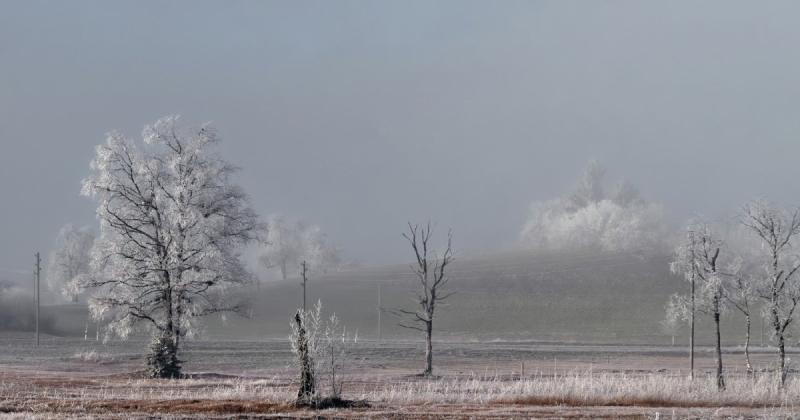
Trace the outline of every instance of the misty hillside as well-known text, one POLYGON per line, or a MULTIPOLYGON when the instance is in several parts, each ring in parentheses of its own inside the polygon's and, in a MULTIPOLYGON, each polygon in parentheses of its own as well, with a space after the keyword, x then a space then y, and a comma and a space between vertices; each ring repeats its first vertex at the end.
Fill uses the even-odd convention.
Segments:
MULTIPOLYGON (((515 252, 481 257, 463 257, 453 263, 449 288, 457 293, 437 309, 434 335, 441 339, 490 340, 494 339, 556 341, 647 343, 669 343, 671 338, 660 329, 666 301, 671 293, 684 292, 687 286, 682 279, 669 273, 667 255, 648 256, 614 253, 592 253, 572 254, 515 252)), ((379 267, 358 268, 309 279, 307 294, 309 305, 321 299, 325 313, 335 312, 351 332, 358 331, 359 337, 369 339, 377 337, 377 301, 379 284, 384 311, 382 315, 383 338, 419 338, 418 332, 397 326, 399 319, 389 311, 398 308, 412 308, 415 282, 408 264, 379 267)), ((284 281, 270 282, 243 292, 252 305, 252 319, 230 315, 224 323, 217 317, 209 318, 204 333, 207 338, 245 338, 250 339, 284 337, 289 334, 289 318, 302 302, 302 290, 298 278, 284 281)), ((42 311, 46 331, 61 335, 83 335, 87 316, 86 307, 81 305, 45 306, 42 311)), ((734 313, 723 322, 723 340, 731 344, 739 344, 742 327, 734 313)), ((699 314, 699 330, 710 329, 710 322, 699 314)), ((753 335, 758 338, 759 324, 754 320, 753 335)), ((94 329, 90 326, 89 335, 94 336, 94 329)), ((702 345, 705 338, 701 333, 699 340, 702 345)))
MULTIPOLYGON (((448 289, 457 292, 437 311, 436 326, 437 336, 482 339, 504 338, 509 339, 603 341, 663 341, 667 339, 660 329, 664 305, 669 295, 685 287, 681 279, 669 274, 667 256, 644 257, 632 254, 592 253, 568 255, 544 254, 533 255, 520 252, 490 256, 458 259, 453 265, 448 289)), ((350 329, 358 329, 360 337, 377 337, 377 313, 378 285, 380 285, 383 309, 382 324, 384 337, 404 337, 417 333, 397 326, 398 318, 387 311, 401 307, 412 308, 415 280, 408 264, 339 272, 308 281, 308 304, 321 299, 326 312, 335 311, 350 329)), ((229 328, 210 327, 210 334, 232 334, 242 331, 269 336, 288 334, 288 318, 301 302, 302 290, 298 279, 262 285, 254 296, 254 320, 230 322, 229 328)))
MULTIPOLYGON (((665 254, 645 256, 628 253, 533 253, 521 251, 488 256, 459 258, 453 263, 449 288, 456 293, 437 309, 434 334, 440 338, 488 340, 497 339, 549 341, 610 342, 667 344, 672 339, 661 328, 666 301, 672 293, 686 293, 688 286, 683 279, 670 273, 668 268, 670 256, 665 254)), ((356 269, 309 280, 308 291, 309 305, 321 298, 325 313, 335 312, 351 330, 357 329, 360 337, 377 338, 377 297, 380 284, 383 312, 381 325, 383 338, 421 337, 419 332, 398 327, 399 318, 388 311, 398 308, 412 309, 416 282, 409 264, 356 269)), ((250 320, 231 320, 224 329, 217 323, 209 327, 208 335, 287 336, 289 318, 302 299, 302 289, 298 279, 263 285, 253 296, 254 318, 250 320)), ((735 345, 741 344, 743 325, 737 313, 728 313, 722 323, 723 341, 735 345)), ((703 331, 713 331, 709 316, 698 314, 699 344, 708 344, 703 331)), ((758 320, 753 320, 753 339, 760 335, 758 320)), ((686 331, 681 331, 679 341, 685 341, 686 331)))

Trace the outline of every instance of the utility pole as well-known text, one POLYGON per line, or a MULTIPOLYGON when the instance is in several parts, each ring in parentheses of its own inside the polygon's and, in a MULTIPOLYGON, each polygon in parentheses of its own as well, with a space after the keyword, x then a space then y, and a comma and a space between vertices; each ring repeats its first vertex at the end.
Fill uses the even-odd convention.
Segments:
POLYGON ((306 311, 306 293, 307 271, 307 264, 305 260, 301 263, 302 289, 303 287, 303 308, 304 314, 306 311))
POLYGON ((382 313, 381 294, 381 285, 382 284, 378 283, 378 291, 377 308, 377 312, 378 318, 377 316, 378 326, 378 340, 382 342, 382 324, 381 319, 382 313))
MULTIPOLYGON (((694 343, 695 335, 695 309, 696 311, 695 302, 695 275, 696 277, 694 259, 693 261, 692 267, 691 282, 691 310, 690 317, 691 315, 690 328, 690 379, 693 380, 694 378, 694 355, 695 341, 694 343)), ((694 238, 692 241, 693 245, 692 244, 694 250, 694 238)))
MULTIPOLYGON (((38 327, 38 322, 36 322, 36 314, 37 298, 36 294, 37 276, 37 271, 35 266, 32 272, 32 294, 33 298, 32 303, 32 309, 34 313, 34 320, 35 328, 38 327)), ((37 336, 39 335, 35 333, 37 336)))
POLYGON ((35 255, 36 260, 35 275, 35 287, 34 294, 36 304, 35 313, 35 322, 36 344, 37 348, 39 346, 40 338, 39 330, 40 308, 40 274, 41 270, 40 263, 40 255, 38 251, 35 255))

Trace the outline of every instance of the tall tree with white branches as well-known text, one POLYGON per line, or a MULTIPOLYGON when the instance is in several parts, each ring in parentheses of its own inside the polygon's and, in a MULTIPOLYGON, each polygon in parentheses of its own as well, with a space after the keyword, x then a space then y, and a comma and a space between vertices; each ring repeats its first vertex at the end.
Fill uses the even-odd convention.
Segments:
POLYGON ((49 254, 47 267, 45 273, 50 290, 57 292, 75 304, 78 300, 80 290, 74 287, 79 276, 90 275, 90 253, 95 240, 95 233, 88 227, 77 227, 71 224, 66 224, 61 228, 57 237, 54 250, 49 254))
POLYGON ((433 232, 430 222, 424 226, 408 224, 408 232, 403 234, 414 252, 415 262, 412 266, 418 283, 417 301, 418 305, 416 310, 399 309, 394 312, 405 317, 410 321, 399 323, 401 327, 412 329, 423 332, 426 340, 426 364, 422 375, 429 376, 433 374, 432 336, 436 305, 454 294, 444 290, 449 280, 448 269, 453 260, 452 243, 452 231, 448 231, 446 246, 440 256, 433 250, 430 242, 433 232))
POLYGON ((720 271, 721 262, 719 258, 723 243, 706 223, 695 223, 688 228, 688 234, 693 237, 694 248, 690 251, 697 255, 695 259, 697 274, 700 284, 699 303, 698 310, 703 313, 712 317, 715 325, 715 334, 714 341, 715 345, 717 389, 721 391, 725 389, 725 385, 721 347, 721 335, 720 324, 721 316, 725 308, 723 276, 720 271))
POLYGON ((800 232, 800 209, 789 211, 777 208, 764 201, 754 201, 744 207, 741 216, 741 223, 752 231, 760 241, 763 258, 764 274, 757 279, 756 292, 765 303, 766 313, 772 327, 778 350, 778 363, 781 387, 785 384, 788 373, 786 365, 785 346, 790 327, 795 319, 795 311, 800 301, 800 280, 797 275, 800 268, 800 259, 791 253, 800 232))
POLYGON ((231 287, 251 281, 240 259, 239 251, 242 246, 259 238, 262 227, 245 194, 231 179, 237 169, 216 154, 212 149, 220 140, 215 130, 207 124, 196 128, 177 126, 177 116, 169 116, 144 127, 141 147, 119 133, 109 133, 106 143, 97 146, 90 176, 83 181, 82 193, 98 201, 97 214, 100 221, 100 235, 94 250, 92 264, 95 274, 77 285, 94 290, 89 305, 95 316, 110 319, 108 332, 126 337, 136 325, 145 325, 154 335, 153 352, 148 360, 161 361, 171 366, 151 366, 151 375, 173 377, 179 374, 177 355, 181 338, 196 333, 196 320, 205 315, 227 311, 236 311, 241 307, 225 298, 231 287))

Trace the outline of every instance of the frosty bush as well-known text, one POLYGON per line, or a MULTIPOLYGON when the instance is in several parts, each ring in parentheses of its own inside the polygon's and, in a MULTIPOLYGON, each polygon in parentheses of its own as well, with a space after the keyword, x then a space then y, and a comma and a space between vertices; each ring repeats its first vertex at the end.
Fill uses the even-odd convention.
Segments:
POLYGON ((534 202, 531 206, 530 217, 523 227, 520 236, 523 244, 534 249, 569 250, 594 249, 615 252, 627 252, 653 249, 662 246, 665 230, 661 206, 645 201, 634 186, 624 182, 607 194, 603 186, 605 171, 597 162, 591 161, 574 191, 563 197, 551 200, 534 202))
POLYGON ((346 348, 349 341, 344 329, 335 313, 326 320, 322 318, 322 306, 320 301, 310 310, 304 311, 300 308, 290 324, 292 330, 290 341, 300 375, 300 384, 297 397, 297 404, 315 406, 335 404, 340 401, 343 383, 340 373, 342 371, 346 354, 346 348), (322 387, 327 387, 327 393, 323 392, 322 387))

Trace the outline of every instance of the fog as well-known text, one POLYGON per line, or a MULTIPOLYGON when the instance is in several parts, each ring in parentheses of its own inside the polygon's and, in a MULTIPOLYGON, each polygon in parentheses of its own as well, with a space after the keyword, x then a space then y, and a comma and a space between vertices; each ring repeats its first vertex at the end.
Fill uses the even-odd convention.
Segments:
POLYGON ((281 213, 319 225, 348 258, 372 265, 406 261, 411 256, 400 234, 408 221, 433 220, 441 230, 452 227, 457 255, 489 252, 516 247, 532 202, 551 200, 573 187, 589 159, 602 161, 612 179, 628 179, 648 201, 662 204, 667 222, 676 225, 695 213, 726 218, 751 198, 765 197, 784 205, 800 204, 797 158, 800 154, 800 57, 797 52, 800 4, 789 2, 686 1, 652 2, 305 2, 5 2, 0 23, 0 279, 29 280, 34 251, 48 252, 62 224, 95 225, 93 201, 79 195, 81 179, 87 176, 94 149, 113 128, 137 139, 143 126, 166 114, 182 114, 185 125, 213 121, 223 139, 222 156, 243 168, 239 179, 260 214, 281 213))

